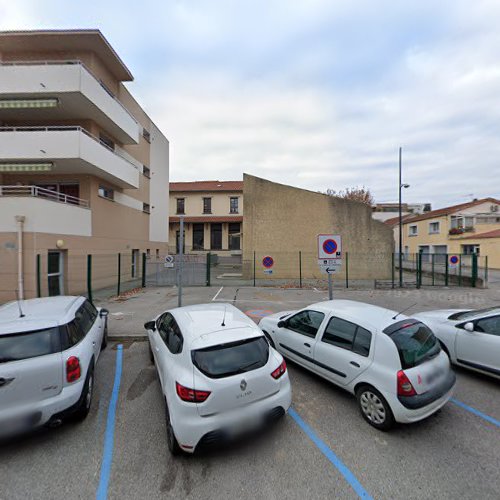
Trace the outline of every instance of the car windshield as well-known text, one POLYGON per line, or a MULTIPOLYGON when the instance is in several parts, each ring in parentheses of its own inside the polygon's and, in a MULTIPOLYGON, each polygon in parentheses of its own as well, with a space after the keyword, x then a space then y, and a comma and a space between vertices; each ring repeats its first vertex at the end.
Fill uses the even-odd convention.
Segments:
POLYGON ((51 354, 60 351, 60 342, 59 327, 48 328, 48 329, 4 335, 0 336, 0 363, 15 361, 51 354))
POLYGON ((492 307, 483 309, 466 311, 455 313, 449 316, 448 320, 453 320, 460 321, 475 318, 476 316, 480 316, 484 314, 487 314, 491 312, 500 310, 498 306, 492 307))
POLYGON ((211 378, 221 378, 246 372, 257 369, 263 366, 267 363, 269 356, 269 345, 265 338, 263 336, 255 338, 213 346, 206 348, 192 351, 192 359, 194 364, 202 373, 211 378))
POLYGON ((407 322, 402 321, 400 327, 398 324, 394 325, 389 336, 394 342, 397 347, 403 369, 408 369, 417 366, 439 354, 441 349, 438 341, 430 329, 420 322, 407 322))

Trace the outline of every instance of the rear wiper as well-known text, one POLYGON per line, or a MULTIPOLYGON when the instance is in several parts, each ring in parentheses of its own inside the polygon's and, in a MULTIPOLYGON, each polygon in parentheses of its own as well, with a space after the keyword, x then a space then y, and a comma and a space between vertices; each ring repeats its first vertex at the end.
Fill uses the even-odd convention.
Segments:
POLYGON ((261 363, 261 361, 257 361, 255 362, 248 364, 250 365, 246 365, 240 368, 242 369, 240 370, 247 371, 254 366, 255 366, 261 363))

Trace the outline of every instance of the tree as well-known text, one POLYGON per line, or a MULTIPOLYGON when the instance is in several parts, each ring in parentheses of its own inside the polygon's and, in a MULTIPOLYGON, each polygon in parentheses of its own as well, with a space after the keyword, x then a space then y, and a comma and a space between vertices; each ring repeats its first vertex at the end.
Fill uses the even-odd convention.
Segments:
POLYGON ((370 207, 374 205, 374 199, 369 189, 362 187, 357 187, 347 188, 344 190, 337 191, 332 189, 327 189, 326 194, 330 196, 342 198, 359 202, 364 203, 370 206, 370 207))

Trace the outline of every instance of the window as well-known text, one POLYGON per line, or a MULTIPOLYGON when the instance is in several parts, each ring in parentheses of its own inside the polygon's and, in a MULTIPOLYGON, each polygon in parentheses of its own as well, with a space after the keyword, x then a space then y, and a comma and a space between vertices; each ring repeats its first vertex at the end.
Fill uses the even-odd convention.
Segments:
POLYGON ((147 214, 150 214, 150 205, 146 203, 143 203, 143 212, 147 214))
POLYGON ((114 200, 114 190, 111 188, 101 185, 99 187, 98 193, 100 197, 110 200, 114 200))
POLYGON ((89 332, 93 325, 94 320, 89 312, 86 307, 87 300, 77 311, 75 314, 75 318, 73 321, 75 330, 72 333, 72 335, 80 340, 89 332))
POLYGON ((91 323, 90 327, 92 327, 98 315, 97 309, 95 307, 90 301, 86 300, 83 305, 84 308, 89 318, 91 323))
POLYGON ((146 178, 150 179, 151 177, 151 173, 149 168, 144 165, 143 166, 143 174, 146 178))
POLYGON ((229 243, 228 248, 231 250, 241 250, 241 223, 229 223, 228 226, 229 239, 229 243))
POLYGON ((159 259, 160 255, 159 249, 156 249, 155 254, 156 259, 159 259))
POLYGON ((211 226, 211 249, 214 250, 221 250, 222 248, 222 224, 220 223, 212 223, 211 226))
POLYGON ((286 328, 309 337, 314 338, 324 318, 324 314, 316 311, 305 310, 296 314, 288 319, 286 322, 286 328))
POLYGON ((151 258, 151 252, 149 248, 147 249, 146 250, 146 258, 149 259, 151 258))
POLYGON ((330 320, 323 336, 322 341, 354 352, 358 354, 366 357, 369 355, 372 335, 369 331, 353 323, 335 317, 330 320))
POLYGON ((462 245, 462 254, 466 255, 470 255, 475 254, 480 255, 480 245, 462 245))
POLYGON ((410 322, 407 320, 402 320, 387 328, 383 331, 393 340, 397 348, 400 358, 402 369, 409 369, 419 365, 436 356, 440 351, 440 346, 438 341, 430 329, 420 322, 410 322))
POLYGON ((179 214, 184 214, 185 212, 185 199, 183 198, 177 198, 176 201, 176 213, 179 214))
POLYGON ((221 378, 251 371, 265 366, 269 358, 269 345, 265 337, 261 336, 256 338, 241 340, 192 351, 191 355, 193 363, 199 371, 208 377, 213 378, 221 378))
POLYGON ((481 319, 476 322, 475 327, 475 331, 493 335, 500 336, 500 316, 492 316, 492 317, 481 319))
POLYGON ((183 337, 179 327, 171 314, 167 313, 160 319, 158 330, 160 336, 169 350, 173 354, 177 354, 182 351, 183 343, 183 337))
POLYGON ((131 253, 131 277, 134 278, 138 277, 139 254, 139 249, 133 249, 131 253))
POLYGON ((149 143, 151 142, 151 139, 150 132, 143 128, 142 135, 145 140, 149 143))
POLYGON ((430 222, 429 225, 429 234, 438 234, 440 231, 440 223, 438 222, 430 222))
POLYGON ((60 351, 60 338, 59 327, 54 327, 46 329, 28 332, 24 332, 13 334, 9 334, 0 336, 0 364, 5 362, 16 361, 55 353, 60 351))
POLYGON ((409 228, 409 236, 414 236, 418 235, 418 226, 416 225, 410 225, 409 228))
POLYGON ((208 214, 212 213, 212 208, 211 203, 212 199, 209 197, 204 197, 203 200, 203 212, 204 214, 208 214))
POLYGON ((193 250, 204 250, 204 224, 202 223, 194 223, 192 232, 193 236, 192 247, 193 250))
POLYGON ((239 212, 238 207, 239 201, 238 197, 230 197, 230 213, 232 214, 236 214, 239 212))

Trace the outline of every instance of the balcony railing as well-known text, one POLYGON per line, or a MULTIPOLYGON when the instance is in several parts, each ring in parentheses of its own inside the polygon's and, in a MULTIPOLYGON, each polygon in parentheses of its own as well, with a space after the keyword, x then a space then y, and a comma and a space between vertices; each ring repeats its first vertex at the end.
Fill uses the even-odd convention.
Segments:
POLYGON ((138 123, 134 116, 130 112, 116 97, 107 86, 103 84, 83 62, 79 60, 42 60, 24 61, 8 61, 0 62, 0 66, 26 66, 55 65, 78 65, 82 67, 95 79, 114 101, 118 103, 136 123, 138 123))
POLYGON ((5 132, 40 132, 63 131, 78 131, 83 133, 94 140, 117 156, 126 161, 136 169, 142 172, 143 167, 141 163, 135 159, 124 150, 120 148, 114 149, 106 144, 97 137, 93 135, 85 129, 79 126, 21 126, 11 127, 5 126, 0 128, 0 133, 5 132))
POLYGON ((0 185, 0 197, 25 197, 25 196, 42 198, 48 200, 72 205, 76 205, 85 208, 89 208, 89 202, 85 200, 69 195, 36 186, 3 185, 0 185))

